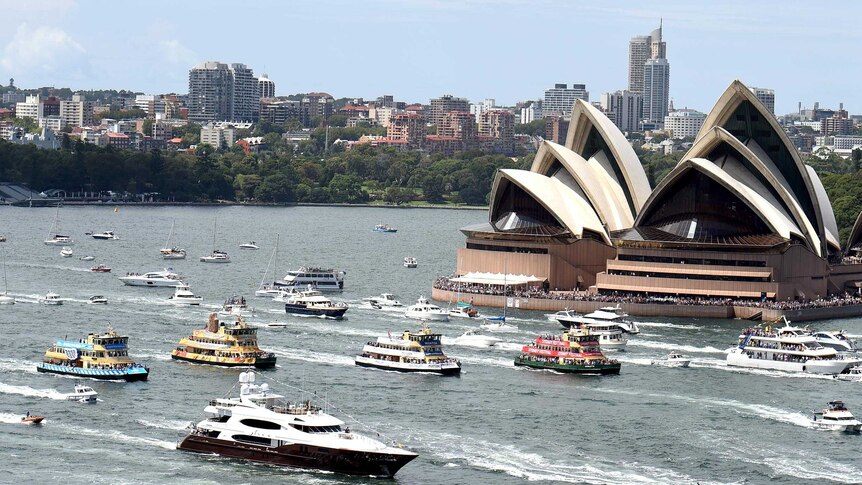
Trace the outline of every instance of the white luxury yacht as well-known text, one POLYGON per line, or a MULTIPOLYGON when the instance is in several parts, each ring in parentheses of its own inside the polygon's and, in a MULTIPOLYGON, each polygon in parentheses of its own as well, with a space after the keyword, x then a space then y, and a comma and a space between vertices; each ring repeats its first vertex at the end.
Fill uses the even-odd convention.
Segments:
POLYGON ((125 285, 134 286, 163 287, 175 287, 183 283, 180 278, 179 275, 167 269, 162 271, 148 272, 143 274, 135 273, 130 273, 125 276, 119 278, 125 285))
POLYGON ((199 258, 200 262, 211 263, 229 263, 231 262, 230 258, 226 252, 218 250, 213 250, 211 254, 207 256, 202 256, 199 258))
POLYGON ((738 346, 729 350, 727 356, 727 365, 733 366, 819 374, 838 374, 862 361, 861 359, 842 358, 834 348, 823 346, 803 329, 787 325, 777 330, 770 331, 761 327, 750 328, 743 331, 739 338, 738 346))
POLYGON ((660 359, 656 359, 651 362, 652 366, 653 365, 668 367, 690 367, 691 359, 677 352, 672 352, 664 357, 660 359))
POLYGON ((66 399, 70 401, 75 401, 85 403, 97 403, 97 392, 92 387, 82 384, 76 384, 74 387, 74 392, 65 395, 66 399))
POLYGON ((363 298, 364 301, 368 301, 371 306, 384 307, 399 307, 403 305, 396 299, 394 294, 388 293, 383 293, 378 296, 363 298))
POLYGON ((177 305, 192 305, 196 306, 202 304, 203 298, 195 295, 187 284, 180 282, 180 284, 176 285, 174 294, 168 298, 168 302, 177 305))
POLYGON ((415 458, 417 454, 400 447, 391 447, 377 440, 352 432, 345 422, 324 412, 310 401, 290 402, 285 397, 271 392, 268 384, 255 384, 255 374, 250 371, 239 374, 239 397, 213 398, 204 409, 205 419, 193 426, 189 435, 176 447, 181 450, 238 458, 280 466, 319 469, 348 474, 391 477, 402 467, 415 458))
POLYGON ((436 321, 448 321, 449 317, 448 312, 440 307, 430 303, 424 296, 420 296, 416 304, 410 306, 406 309, 405 316, 414 319, 436 321))
POLYGON ((50 291, 44 296, 38 298, 38 303, 46 305, 62 305, 63 301, 58 294, 50 291))
POLYGON ((462 335, 454 339, 453 343, 457 345, 475 347, 492 347, 502 340, 499 338, 489 335, 483 335, 476 329, 469 329, 462 335))
POLYGON ((94 239, 101 240, 117 240, 120 238, 111 231, 105 231, 100 233, 95 233, 90 236, 94 238, 94 239))

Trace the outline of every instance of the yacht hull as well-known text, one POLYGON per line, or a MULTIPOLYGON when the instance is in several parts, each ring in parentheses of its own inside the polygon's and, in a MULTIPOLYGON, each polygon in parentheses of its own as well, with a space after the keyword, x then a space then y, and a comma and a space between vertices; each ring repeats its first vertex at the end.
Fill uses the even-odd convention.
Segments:
POLYGON ((404 372, 417 372, 434 373, 444 375, 455 375, 460 374, 461 367, 454 364, 433 365, 423 364, 414 364, 388 361, 359 356, 355 358, 355 364, 359 366, 404 372))
POLYGON ((147 368, 134 368, 126 370, 92 369, 85 369, 74 367, 56 365, 52 364, 38 363, 36 367, 38 372, 66 375, 70 375, 78 377, 83 377, 102 380, 124 380, 128 382, 141 381, 147 380, 149 372, 147 368))
POLYGON ((776 370, 788 372, 800 372, 816 374, 840 374, 848 368, 858 364, 858 360, 845 359, 841 360, 830 359, 826 360, 810 360, 807 362, 796 362, 780 361, 768 359, 755 359, 742 352, 737 349, 732 349, 727 355, 726 361, 729 366, 763 369, 776 370))
POLYGON ((273 286, 287 288, 294 288, 298 290, 303 290, 307 288, 311 285, 316 290, 323 292, 343 292, 343 281, 341 284, 329 283, 324 283, 318 282, 315 284, 312 282, 290 282, 282 280, 280 281, 275 281, 273 286))
POLYGON ((242 443, 203 436, 189 435, 176 447, 181 450, 200 453, 212 454, 281 466, 309 469, 318 469, 353 475, 392 477, 405 465, 415 458, 417 454, 406 452, 397 454, 347 450, 295 444, 271 447, 242 443))
MULTIPOLYGON (((190 362, 200 364, 212 365, 224 367, 251 367, 248 363, 227 362, 221 361, 210 361, 192 357, 187 357, 178 355, 172 351, 171 358, 175 360, 190 362)), ((275 356, 268 358, 256 358, 252 365, 256 368, 271 368, 275 367, 276 361, 276 357, 275 356)))
POLYGON ((131 286, 158 287, 174 287, 182 283, 178 280, 163 281, 159 281, 136 279, 128 279, 125 277, 118 278, 126 285, 131 286))
POLYGON ((285 310, 287 314, 306 316, 321 316, 334 319, 341 319, 347 311, 347 307, 339 308, 310 308, 300 305, 293 305, 289 303, 285 303, 285 310))
POLYGON ((405 312, 405 317, 413 319, 421 320, 434 321, 449 321, 449 314, 445 312, 439 312, 441 313, 434 312, 412 311, 405 312))
POLYGON ((514 362, 514 366, 523 366, 532 368, 554 370, 559 372, 581 374, 596 374, 607 375, 620 373, 621 363, 608 364, 582 365, 567 365, 555 363, 550 363, 538 361, 532 361, 520 358, 516 358, 514 362))

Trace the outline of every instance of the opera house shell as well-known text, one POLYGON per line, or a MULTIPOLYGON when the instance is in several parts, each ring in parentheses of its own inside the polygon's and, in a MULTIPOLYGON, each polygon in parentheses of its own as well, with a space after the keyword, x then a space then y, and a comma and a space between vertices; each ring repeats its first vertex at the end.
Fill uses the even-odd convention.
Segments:
MULTIPOLYGON (((652 190, 642 165, 627 139, 601 111, 580 99, 574 105, 565 146, 545 141, 538 150, 530 170, 499 170, 493 183, 487 222, 461 228, 467 239, 457 256, 457 274, 483 273, 533 276, 549 289, 574 290, 627 295, 663 295, 744 299, 811 299, 841 292, 862 279, 861 265, 843 265, 836 220, 821 181, 813 169, 805 164, 774 117, 742 82, 733 81, 710 112, 693 145, 676 167, 652 190)), ((850 244, 862 245, 862 222, 857 224, 850 244)))

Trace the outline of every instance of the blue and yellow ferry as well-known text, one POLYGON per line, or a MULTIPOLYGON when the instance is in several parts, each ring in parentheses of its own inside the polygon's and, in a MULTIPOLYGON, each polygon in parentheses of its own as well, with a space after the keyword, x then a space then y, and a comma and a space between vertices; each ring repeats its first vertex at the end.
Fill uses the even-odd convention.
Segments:
POLYGON ((149 369, 141 364, 133 362, 128 355, 128 337, 119 335, 109 324, 107 333, 99 335, 90 333, 86 338, 78 341, 64 340, 59 340, 47 350, 43 362, 37 364, 37 371, 106 380, 116 380, 135 381, 148 380, 149 369))

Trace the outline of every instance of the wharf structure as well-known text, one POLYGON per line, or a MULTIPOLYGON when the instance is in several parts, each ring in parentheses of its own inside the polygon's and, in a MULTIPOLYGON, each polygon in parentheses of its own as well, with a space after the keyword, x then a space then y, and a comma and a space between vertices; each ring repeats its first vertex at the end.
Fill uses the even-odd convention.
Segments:
POLYGON ((741 81, 733 81, 707 116, 694 144, 675 168, 652 190, 634 149, 615 125, 600 111, 583 100, 575 102, 565 145, 544 141, 529 170, 499 170, 493 182, 487 222, 461 228, 467 243, 458 249, 455 277, 434 284, 433 298, 447 301, 466 291, 462 286, 472 284, 474 303, 502 306, 509 294, 509 306, 547 310, 567 308, 586 311, 618 298, 628 313, 662 316, 743 317, 814 319, 862 314, 862 305, 822 305, 809 312, 803 303, 844 296, 862 287, 862 214, 846 246, 852 255, 842 252, 832 206, 817 173, 804 162, 769 110, 741 81), (513 284, 535 294, 511 301, 513 284), (655 299, 703 301, 687 305, 657 304, 655 299))

